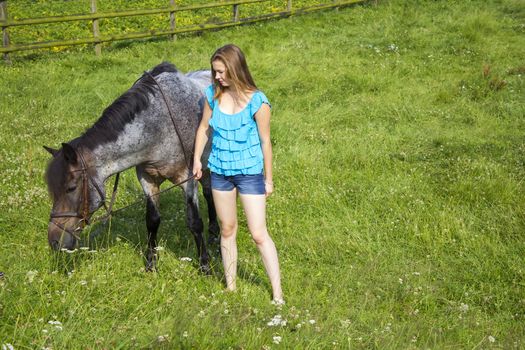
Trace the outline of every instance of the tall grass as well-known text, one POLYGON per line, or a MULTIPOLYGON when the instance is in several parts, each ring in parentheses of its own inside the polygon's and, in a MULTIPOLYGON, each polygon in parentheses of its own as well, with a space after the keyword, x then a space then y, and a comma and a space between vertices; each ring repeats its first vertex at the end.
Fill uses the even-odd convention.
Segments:
MULTIPOLYGON (((355 348, 399 349, 416 348, 521 348, 525 347, 524 228, 524 134, 525 10, 519 0, 452 1, 389 1, 376 6, 355 7, 184 38, 176 42, 157 41, 127 44, 107 50, 100 59, 90 53, 40 54, 0 67, 1 134, 0 269, 5 275, 0 280, 0 343, 20 348, 208 348, 227 349, 292 348, 296 349, 355 348), (144 273, 141 253, 146 245, 143 207, 129 208, 102 229, 91 249, 57 257, 49 252, 45 234, 50 206, 42 176, 48 156, 40 145, 55 146, 80 134, 97 119, 103 109, 128 88, 142 72, 163 60, 171 60, 183 71, 206 68, 212 50, 231 41, 243 47, 257 82, 273 103, 272 129, 276 191, 268 204, 269 227, 279 249, 287 304, 280 310, 269 304, 270 287, 244 221, 239 231, 239 291, 223 294, 222 271, 216 247, 212 247, 214 276, 199 275, 194 243, 185 227, 182 195, 174 191, 161 198, 163 222, 159 231, 161 251, 158 274, 144 273)), ((124 206, 141 194, 132 171, 125 172, 117 205, 124 206)))

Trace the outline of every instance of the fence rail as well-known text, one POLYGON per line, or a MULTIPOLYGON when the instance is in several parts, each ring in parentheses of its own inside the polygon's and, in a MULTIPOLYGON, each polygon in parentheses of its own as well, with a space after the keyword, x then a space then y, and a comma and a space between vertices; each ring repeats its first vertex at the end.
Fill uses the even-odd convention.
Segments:
POLYGON ((97 0, 91 0, 91 13, 87 14, 33 18, 14 20, 8 18, 7 0, 0 0, 0 26, 2 30, 2 46, 0 50, 6 60, 9 60, 9 53, 18 51, 31 50, 63 46, 70 46, 86 44, 95 44, 95 51, 98 56, 101 52, 101 43, 122 40, 136 39, 160 36, 170 36, 174 38, 175 34, 201 31, 206 30, 224 28, 276 18, 302 14, 325 9, 340 7, 366 2, 370 0, 351 0, 335 1, 310 7, 294 9, 292 5, 292 0, 288 0, 286 10, 279 12, 267 13, 245 18, 239 18, 239 5, 265 2, 269 0, 236 0, 227 2, 177 7, 174 0, 169 0, 169 6, 165 8, 104 12, 97 12, 97 0), (93 37, 67 40, 13 44, 10 40, 8 31, 10 27, 70 22, 71 21, 92 21, 93 37), (169 29, 163 30, 152 30, 134 33, 110 35, 100 35, 99 19, 150 15, 169 14, 169 29), (232 6, 232 18, 230 22, 198 24, 176 28, 175 13, 185 11, 191 11, 228 6, 232 6))

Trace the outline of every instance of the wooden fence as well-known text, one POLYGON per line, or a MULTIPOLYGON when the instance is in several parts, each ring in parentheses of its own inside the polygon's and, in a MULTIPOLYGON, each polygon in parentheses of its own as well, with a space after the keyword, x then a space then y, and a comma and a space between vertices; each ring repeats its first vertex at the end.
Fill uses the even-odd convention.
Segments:
POLYGON ((166 0, 170 4, 165 8, 121 11, 117 12, 97 12, 97 0, 91 0, 91 12, 87 14, 33 18, 14 20, 9 19, 8 12, 8 0, 0 0, 0 26, 2 30, 2 44, 0 51, 6 60, 9 60, 9 53, 19 51, 41 49, 62 46, 70 46, 86 44, 94 44, 96 54, 101 55, 101 43, 114 41, 144 38, 160 36, 169 36, 173 38, 176 34, 223 28, 275 18, 292 16, 325 9, 340 7, 367 2, 367 0, 335 0, 328 3, 305 8, 293 8, 292 0, 288 0, 286 10, 278 12, 261 14, 256 16, 241 18, 239 14, 239 5, 265 2, 269 0, 238 0, 182 7, 177 7, 174 0, 166 0), (9 27, 69 22, 71 21, 92 21, 92 37, 69 40, 25 43, 21 44, 14 44, 10 42, 9 27), (111 35, 102 35, 99 26, 99 19, 122 17, 152 15, 157 14, 169 14, 169 26, 167 25, 165 30, 150 30, 145 32, 111 35), (232 7, 232 13, 231 20, 227 22, 199 24, 181 27, 176 26, 176 12, 215 8, 217 7, 232 7))

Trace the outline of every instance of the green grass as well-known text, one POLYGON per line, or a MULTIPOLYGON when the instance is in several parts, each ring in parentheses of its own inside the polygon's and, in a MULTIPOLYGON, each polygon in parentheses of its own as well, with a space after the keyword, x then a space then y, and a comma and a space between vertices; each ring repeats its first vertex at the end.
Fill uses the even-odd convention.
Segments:
MULTIPOLYGON (((148 41, 109 46, 98 59, 91 51, 53 54, 44 51, 14 58, 13 66, 0 65, 0 190, 0 270, 6 274, 0 281, 0 344, 12 344, 16 348, 102 348, 333 349, 420 349, 473 348, 516 349, 525 347, 525 270, 524 137, 525 11, 520 0, 452 1, 389 1, 376 6, 355 7, 188 37, 175 41, 148 41), (160 199, 164 219, 159 232, 161 251, 158 274, 143 273, 142 251, 145 247, 144 208, 137 206, 125 210, 96 238, 96 252, 81 251, 59 258, 49 252, 46 233, 50 203, 42 177, 48 157, 41 145, 55 146, 75 137, 96 120, 104 108, 128 88, 142 72, 163 60, 171 60, 183 71, 206 68, 213 49, 231 41, 242 47, 258 84, 273 103, 272 129, 276 191, 268 204, 269 227, 279 251, 287 303, 281 311, 270 305, 270 288, 258 254, 243 221, 239 233, 239 290, 233 294, 223 293, 221 261, 213 247, 215 276, 205 277, 198 273, 194 242, 184 224, 184 209, 180 193, 171 192, 160 199), (279 313, 287 324, 273 327, 266 324, 279 313), (279 345, 273 342, 274 336, 283 337, 279 345)), ((116 205, 123 206, 141 195, 132 170, 124 174, 116 205)))

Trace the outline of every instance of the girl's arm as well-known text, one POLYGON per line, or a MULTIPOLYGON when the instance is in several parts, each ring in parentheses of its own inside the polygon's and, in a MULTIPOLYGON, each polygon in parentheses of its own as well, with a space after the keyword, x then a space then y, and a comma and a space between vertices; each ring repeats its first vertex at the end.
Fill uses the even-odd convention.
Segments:
POLYGON ((204 104, 203 115, 196 133, 195 146, 194 150, 193 171, 196 181, 202 177, 202 169, 201 158, 206 144, 208 140, 209 134, 209 121, 212 115, 212 111, 207 101, 204 104))
POLYGON ((270 121, 271 113, 269 105, 264 102, 255 115, 255 119, 257 123, 258 131, 261 142, 262 151, 264 159, 264 168, 265 180, 266 196, 270 195, 273 191, 273 179, 272 164, 273 158, 272 147, 270 137, 270 121))

